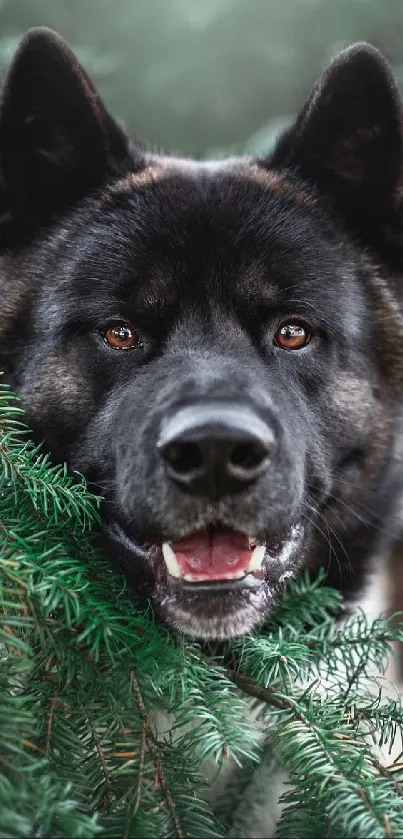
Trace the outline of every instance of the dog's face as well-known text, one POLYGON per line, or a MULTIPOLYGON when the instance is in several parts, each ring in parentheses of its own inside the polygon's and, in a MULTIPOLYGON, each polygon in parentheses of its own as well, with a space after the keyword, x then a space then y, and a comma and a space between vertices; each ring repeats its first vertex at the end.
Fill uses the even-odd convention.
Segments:
POLYGON ((371 47, 359 46, 344 53, 322 78, 294 128, 280 142, 270 161, 230 160, 220 163, 200 163, 144 154, 129 145, 64 44, 46 31, 33 31, 19 50, 5 86, 0 128, 4 251, 0 290, 5 303, 0 319, 0 360, 20 393, 35 432, 56 458, 83 472, 104 496, 104 528, 107 549, 138 590, 151 597, 158 613, 170 624, 191 635, 221 639, 249 631, 267 617, 282 585, 302 567, 341 561, 328 555, 329 533, 338 540, 353 524, 358 505, 374 491, 385 469, 393 426, 391 406, 399 377, 401 330, 394 295, 363 252, 369 243, 382 263, 397 259, 398 220, 396 198, 401 162, 401 116, 397 93, 383 61, 371 47))

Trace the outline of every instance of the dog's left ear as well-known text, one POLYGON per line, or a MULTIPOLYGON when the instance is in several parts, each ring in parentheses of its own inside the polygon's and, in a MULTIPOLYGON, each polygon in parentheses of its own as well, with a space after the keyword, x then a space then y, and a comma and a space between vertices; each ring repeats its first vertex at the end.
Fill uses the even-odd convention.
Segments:
POLYGON ((358 43, 340 53, 318 80, 308 101, 294 124, 279 141, 268 164, 277 168, 291 168, 304 179, 313 182, 318 189, 334 199, 340 210, 350 215, 360 213, 366 217, 379 218, 387 214, 396 201, 396 192, 401 180, 403 152, 403 114, 400 96, 389 66, 377 49, 366 43, 358 43))

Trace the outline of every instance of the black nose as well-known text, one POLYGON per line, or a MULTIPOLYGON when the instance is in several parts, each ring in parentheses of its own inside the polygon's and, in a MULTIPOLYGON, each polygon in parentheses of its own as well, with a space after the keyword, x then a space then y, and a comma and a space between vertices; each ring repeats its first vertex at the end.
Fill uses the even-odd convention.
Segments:
POLYGON ((214 498, 241 491, 256 480, 267 467, 275 445, 275 432, 249 407, 213 403, 209 405, 195 405, 182 408, 169 420, 163 429, 157 447, 165 463, 167 475, 185 491, 214 498))

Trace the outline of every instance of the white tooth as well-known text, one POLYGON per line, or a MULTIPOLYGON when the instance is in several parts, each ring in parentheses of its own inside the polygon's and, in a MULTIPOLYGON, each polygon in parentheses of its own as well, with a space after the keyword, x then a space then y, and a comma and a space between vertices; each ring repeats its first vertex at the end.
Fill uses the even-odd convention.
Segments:
POLYGON ((253 551, 251 557, 247 570, 247 573, 261 570, 266 551, 266 545, 258 545, 253 551))
MULTIPOLYGON (((204 575, 194 573, 190 574, 185 574, 182 579, 187 582, 197 583, 198 582, 210 582, 209 578, 204 575)), ((243 578, 246 574, 242 571, 236 571, 234 572, 229 572, 222 581, 224 583, 230 580, 233 580, 243 578)), ((214 582, 218 582, 221 580, 211 580, 214 582)))
POLYGON ((254 548, 258 543, 257 544, 257 539, 252 537, 249 537, 248 542, 249 540, 249 546, 250 548, 254 548))
POLYGON ((162 551, 164 560, 170 575, 177 578, 182 576, 182 573, 174 551, 169 543, 166 542, 162 544, 162 551))

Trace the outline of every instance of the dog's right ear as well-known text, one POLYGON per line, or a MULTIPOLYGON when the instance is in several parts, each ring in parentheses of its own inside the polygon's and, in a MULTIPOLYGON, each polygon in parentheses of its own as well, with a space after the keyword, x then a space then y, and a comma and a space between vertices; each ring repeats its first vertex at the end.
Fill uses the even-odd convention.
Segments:
POLYGON ((0 147, 1 209, 26 226, 39 226, 103 183, 108 177, 140 166, 123 132, 108 113, 87 75, 66 43, 52 31, 44 28, 36 28, 28 31, 14 58, 4 84, 0 114, 0 147))

